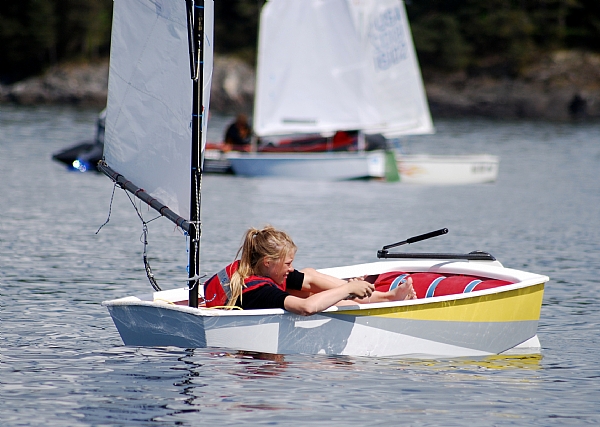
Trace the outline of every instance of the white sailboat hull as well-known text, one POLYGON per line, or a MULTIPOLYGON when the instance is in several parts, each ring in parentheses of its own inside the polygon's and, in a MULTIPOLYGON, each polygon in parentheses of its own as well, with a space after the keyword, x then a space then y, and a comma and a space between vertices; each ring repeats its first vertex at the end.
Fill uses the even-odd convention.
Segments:
POLYGON ((405 155, 397 154, 397 161, 401 182, 408 184, 453 185, 474 184, 496 182, 499 166, 499 157, 491 155, 460 155, 456 156, 412 155, 405 155))
POLYGON ((298 178, 310 180, 345 180, 367 178, 385 178, 386 153, 382 151, 365 152, 297 153, 245 153, 231 152, 226 155, 235 174, 250 177, 265 177, 298 178))
POLYGON ((307 318, 280 309, 233 311, 190 307, 172 304, 186 298, 187 291, 183 289, 156 293, 148 299, 131 297, 105 302, 124 343, 135 346, 173 346, 187 348, 211 348, 281 354, 318 354, 387 357, 393 356, 414 357, 445 357, 482 356, 520 350, 528 352, 539 352, 539 342, 536 336, 544 285, 548 277, 501 267, 498 262, 443 262, 433 261, 409 261, 381 262, 322 270, 326 273, 340 277, 354 276, 358 272, 369 274, 398 270, 483 275, 517 282, 507 286, 464 294, 390 303, 364 304, 347 307, 334 307, 307 318))
MULTIPOLYGON (((284 354, 296 353, 367 356, 477 356, 502 353, 524 345, 538 345, 536 335, 546 277, 502 267, 497 261, 451 262, 440 253, 437 260, 382 262, 321 270, 339 279, 401 272, 413 274, 415 291, 422 292, 417 300, 334 307, 307 318, 280 309, 244 311, 188 307, 188 298, 195 302, 197 294, 186 289, 156 292, 146 297, 128 297, 105 302, 125 345, 196 347, 284 354), (438 293, 440 282, 467 279, 468 285, 438 293), (417 273, 434 273, 435 281, 416 286, 416 278, 431 276, 417 273), (479 290, 474 287, 489 282, 479 290)), ((105 161, 100 167, 112 180, 188 232, 190 274, 199 273, 200 211, 200 163, 204 150, 212 69, 213 0, 187 8, 183 1, 115 0, 114 8, 106 124, 105 161)), ((332 49, 351 87, 357 82, 369 84, 377 80, 374 73, 348 69, 337 40, 347 47, 346 55, 352 58, 359 41, 376 40, 384 43, 400 31, 405 35, 400 44, 394 43, 381 55, 369 48, 361 57, 360 68, 371 68, 375 57, 382 79, 390 80, 398 90, 366 90, 368 105, 341 102, 348 84, 340 84, 336 104, 349 108, 333 110, 310 95, 306 98, 309 106, 343 113, 340 121, 327 121, 329 129, 373 130, 391 136, 414 132, 431 132, 431 124, 417 67, 403 68, 416 62, 402 2, 385 0, 383 9, 368 2, 363 9, 348 9, 348 2, 311 2, 308 10, 305 3, 278 1, 266 3, 273 12, 276 6, 287 10, 290 27, 301 13, 307 20, 320 11, 336 29, 344 17, 347 37, 336 38, 332 49), (397 95, 406 93, 409 98, 414 89, 421 106, 408 106, 397 95), (372 32, 354 33, 354 22, 370 22, 372 32), (330 6, 341 14, 332 14, 320 6, 330 6), (401 118, 388 130, 381 125, 401 118), (379 120, 377 110, 386 113, 379 120)), ((371 177, 383 178, 389 165, 397 177, 396 165, 384 151, 363 153, 253 154, 233 153, 228 157, 236 173, 248 176, 269 176, 335 180, 371 177)), ((291 110, 273 107, 282 124, 320 123, 295 108, 301 105, 284 93, 291 110)), ((328 46, 318 32, 303 24, 306 35, 317 39, 317 46, 328 46)), ((282 78, 287 78, 289 69, 311 80, 313 75, 294 68, 280 68, 282 78)), ((335 83, 312 87, 315 95, 327 92, 335 83)), ((292 39, 306 46, 306 39, 291 31, 292 39)), ((308 85, 296 85, 304 95, 308 85)), ((320 62, 303 61, 312 66, 320 62)))

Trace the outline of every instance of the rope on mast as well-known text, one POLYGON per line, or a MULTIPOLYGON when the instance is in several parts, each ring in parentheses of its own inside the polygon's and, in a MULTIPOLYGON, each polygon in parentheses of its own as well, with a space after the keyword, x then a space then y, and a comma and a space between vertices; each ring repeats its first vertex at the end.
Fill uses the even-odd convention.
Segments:
POLYGON ((187 0, 187 8, 188 38, 190 58, 190 69, 193 89, 191 122, 192 126, 190 187, 190 209, 188 234, 190 238, 189 251, 189 296, 188 301, 190 307, 198 307, 198 280, 192 279, 200 274, 200 248, 201 226, 200 218, 201 198, 202 163, 202 129, 204 117, 203 94, 204 72, 203 68, 204 46, 204 31, 205 27, 204 18, 205 7, 204 0, 187 0))

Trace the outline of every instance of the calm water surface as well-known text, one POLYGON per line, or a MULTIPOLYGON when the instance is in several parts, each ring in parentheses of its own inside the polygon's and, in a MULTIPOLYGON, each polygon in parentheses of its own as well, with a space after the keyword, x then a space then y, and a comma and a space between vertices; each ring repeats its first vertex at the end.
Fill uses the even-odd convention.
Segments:
MULTIPOLYGON (((406 152, 440 154, 488 153, 501 156, 499 179, 495 184, 450 187, 420 186, 373 182, 314 183, 206 176, 203 183, 202 271, 212 273, 233 258, 245 228, 270 223, 291 233, 299 247, 295 267, 326 267, 376 260, 376 251, 383 245, 446 226, 450 234, 410 246, 409 250, 459 252, 486 249, 506 266, 549 275, 538 333, 543 347, 541 356, 438 360, 384 359, 295 355, 291 356, 243 355, 203 349, 145 348, 124 347, 106 309, 99 304, 104 300, 151 291, 142 266, 141 224, 123 191, 116 191, 108 224, 95 234, 108 217, 113 186, 109 179, 94 173, 71 173, 50 158, 53 153, 93 135, 96 111, 65 108, 23 108, 0 106, 0 283, 1 301, 0 426, 316 425, 511 426, 590 425, 600 424, 600 368, 597 360, 600 349, 600 125, 486 121, 482 120, 437 121, 437 135, 410 138, 403 146, 406 152)), ((150 222, 149 257, 162 289, 181 286, 178 279, 186 276, 186 239, 165 219, 150 222)), ((210 139, 218 139, 228 118, 212 116, 210 139)), ((141 211, 147 221, 156 216, 144 207, 141 211)))

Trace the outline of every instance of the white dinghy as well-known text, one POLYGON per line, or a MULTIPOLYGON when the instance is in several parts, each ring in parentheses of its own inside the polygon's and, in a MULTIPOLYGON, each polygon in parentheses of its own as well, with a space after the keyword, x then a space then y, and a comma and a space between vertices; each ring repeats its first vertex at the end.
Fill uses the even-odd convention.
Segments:
POLYGON ((376 178, 413 184, 470 184, 496 181, 499 157, 483 154, 454 156, 402 154, 391 149, 391 144, 380 144, 373 148, 365 140, 364 135, 381 135, 389 139, 433 133, 434 129, 404 4, 401 0, 270 0, 263 6, 260 22, 253 129, 269 151, 271 143, 280 148, 277 152, 264 152, 265 146, 258 144, 251 153, 231 152, 226 155, 235 174, 247 176, 288 177, 310 179, 376 178), (319 152, 305 153, 307 136, 324 136, 335 146, 335 133, 341 131, 360 131, 351 152, 342 153, 330 148, 321 148, 319 152), (282 140, 288 142, 291 134, 299 144, 278 144, 282 140))
MULTIPOLYGON (((260 21, 253 130, 260 138, 274 140, 283 136, 332 135, 338 131, 359 131, 363 134, 383 134, 389 137, 433 133, 433 128, 418 64, 403 3, 398 0, 371 0, 351 1, 345 0, 307 1, 270 0, 263 7, 260 21)), ((364 138, 359 137, 353 152, 324 152, 307 154, 290 152, 268 153, 232 153, 228 155, 234 173, 247 176, 297 176, 302 163, 306 165, 302 177, 312 179, 315 169, 321 170, 320 178, 331 179, 340 171, 339 179, 347 179, 351 174, 355 177, 387 178, 399 174, 393 161, 394 173, 386 172, 385 150, 365 151, 364 138), (332 171, 322 171, 325 166, 332 171)))
POLYGON ((186 287, 163 291, 158 287, 144 254, 146 272, 155 292, 145 296, 132 296, 104 302, 125 344, 136 346, 175 346, 187 348, 202 347, 284 354, 295 353, 372 356, 476 356, 502 353, 521 347, 532 347, 539 352, 539 343, 536 336, 546 276, 505 268, 489 254, 479 252, 467 254, 389 254, 390 248, 444 234, 444 229, 383 247, 377 257, 403 259, 320 270, 341 279, 366 275, 377 286, 392 287, 399 277, 410 273, 419 299, 414 300, 330 308, 316 315, 304 317, 279 309, 261 310, 229 310, 203 308, 200 278, 200 192, 202 176, 202 162, 212 64, 213 0, 116 0, 114 6, 105 148, 105 159, 98 167, 120 187, 136 196, 189 234, 189 277, 186 287))
POLYGON ((397 155, 397 163, 402 182, 406 184, 435 185, 456 185, 490 183, 496 181, 499 168, 499 160, 497 156, 483 154, 477 155, 465 155, 449 156, 418 154, 411 155, 397 155))
POLYGON ((318 180, 337 181, 341 180, 386 178, 387 154, 381 150, 375 151, 347 152, 295 153, 254 153, 232 152, 228 153, 227 157, 235 174, 250 177, 264 177, 297 178, 305 180, 318 180))
MULTIPOLYGON (((340 279, 366 275, 374 281, 384 276, 397 277, 410 273, 419 298, 415 300, 334 307, 309 317, 300 316, 281 309, 257 310, 229 310, 188 307, 187 289, 158 292, 145 296, 124 298, 105 302, 125 344, 137 346, 174 346, 188 348, 200 347, 282 354, 319 354, 388 357, 395 356, 424 358, 482 356, 512 352, 535 353, 540 351, 537 329, 545 284, 549 277, 506 268, 487 253, 455 254, 390 254, 384 249, 378 255, 383 258, 408 258, 401 261, 386 261, 319 270, 340 279)), ((417 236, 412 242, 429 237, 417 236)))

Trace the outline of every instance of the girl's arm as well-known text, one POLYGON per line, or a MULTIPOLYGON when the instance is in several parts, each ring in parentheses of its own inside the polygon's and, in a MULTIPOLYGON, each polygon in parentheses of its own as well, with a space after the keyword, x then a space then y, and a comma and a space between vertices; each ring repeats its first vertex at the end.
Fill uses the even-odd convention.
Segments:
MULTIPOLYGON (((304 278, 301 291, 296 291, 293 295, 306 299, 309 295, 314 294, 342 286, 354 281, 365 283, 363 277, 348 281, 336 278, 319 272, 311 268, 307 268, 300 271, 304 274, 304 278)), ((397 301, 409 299, 417 299, 412 284, 412 279, 409 277, 405 282, 401 284, 393 290, 385 292, 373 291, 368 301, 360 301, 361 298, 355 299, 354 302, 363 303, 367 302, 371 303, 397 301)), ((338 305, 350 305, 351 301, 344 301, 338 305)))
POLYGON ((312 295, 307 298, 300 298, 290 295, 285 298, 284 303, 285 309, 294 313, 306 316, 320 312, 352 295, 361 298, 369 297, 374 292, 374 286, 368 282, 362 281, 353 281, 349 282, 341 281, 344 283, 312 295))
POLYGON ((307 268, 300 270, 304 275, 302 290, 304 292, 316 293, 341 286, 348 283, 347 281, 330 276, 319 272, 312 268, 307 268))

